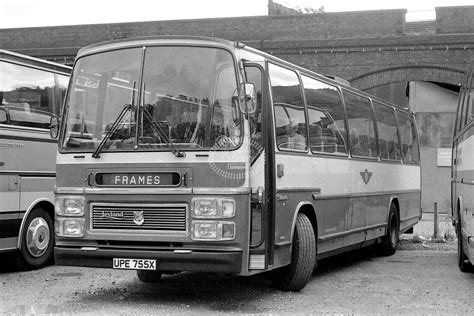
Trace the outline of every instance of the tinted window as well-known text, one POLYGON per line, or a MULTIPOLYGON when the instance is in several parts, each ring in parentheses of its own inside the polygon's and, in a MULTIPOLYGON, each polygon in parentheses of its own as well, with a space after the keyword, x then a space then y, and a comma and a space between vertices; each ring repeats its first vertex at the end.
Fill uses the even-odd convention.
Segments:
POLYGON ((308 112, 309 132, 310 144, 312 152, 339 153, 346 153, 345 140, 344 108, 339 94, 337 88, 311 78, 303 76, 302 77, 308 112))
POLYGON ((467 86, 468 91, 466 92, 464 108, 466 109, 466 116, 465 121, 467 125, 472 119, 473 110, 474 94, 474 88, 473 90, 474 82, 472 76, 471 76, 467 86))
POLYGON ((456 118, 455 133, 456 133, 461 129, 462 125, 461 117, 462 115, 464 99, 466 94, 466 90, 463 81, 463 85, 461 88, 458 100, 457 110, 456 114, 456 118))
POLYGON ((262 75, 260 69, 256 67, 246 67, 245 72, 247 76, 246 81, 250 83, 254 84, 256 90, 257 96, 257 105, 255 113, 250 115, 250 122, 251 140, 252 138, 251 146, 251 150, 252 162, 263 151, 262 132, 262 92, 262 75))
POLYGON ((401 156, 398 136, 397 131, 397 126, 396 122, 395 113, 393 109, 389 107, 385 106, 380 103, 375 101, 373 104, 374 106, 374 111, 377 123, 380 155, 381 159, 400 160, 401 156))
POLYGON ((373 116, 369 99, 357 95, 346 91, 344 91, 344 100, 346 104, 347 117, 349 132, 349 136, 352 155, 366 157, 377 157, 377 148, 375 134, 375 128, 373 116))
POLYGON ((469 99, 470 89, 473 74, 471 71, 466 77, 464 83, 463 81, 459 96, 458 107, 456 117, 456 123, 455 130, 456 132, 460 130, 465 126, 466 120, 466 107, 469 99))
POLYGON ((278 66, 270 64, 269 66, 275 117, 276 141, 279 149, 302 150, 307 150, 307 125, 301 93, 299 81, 296 73, 278 66))
POLYGON ((61 114, 62 106, 64 102, 67 89, 69 81, 69 77, 67 76, 57 74, 56 76, 57 82, 56 86, 57 90, 56 95, 57 95, 55 105, 57 107, 59 107, 59 109, 55 109, 54 113, 59 114, 61 114))
POLYGON ((8 124, 20 126, 43 128, 48 128, 51 114, 58 114, 59 108, 54 105, 55 78, 54 74, 39 70, 5 62, 0 62, 0 106, 2 106, 7 110, 8 124))
POLYGON ((399 127, 401 141, 402 147, 402 152, 403 158, 405 162, 419 162, 419 152, 415 121, 412 116, 405 112, 397 111, 397 115, 399 127))

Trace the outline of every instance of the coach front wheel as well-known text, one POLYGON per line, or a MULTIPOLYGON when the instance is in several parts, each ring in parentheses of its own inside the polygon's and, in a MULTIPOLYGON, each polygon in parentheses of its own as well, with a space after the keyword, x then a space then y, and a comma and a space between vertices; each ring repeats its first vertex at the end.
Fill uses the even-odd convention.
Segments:
POLYGON ((54 243, 54 234, 53 221, 49 213, 40 208, 36 208, 29 214, 25 222, 21 237, 21 246, 19 259, 20 267, 28 269, 36 269, 41 267, 48 263, 52 258, 54 243))
POLYGON ((285 291, 298 291, 305 287, 311 277, 316 264, 316 240, 312 224, 306 215, 300 213, 297 217, 296 226, 293 238, 291 262, 288 266, 283 267, 270 272, 270 278, 274 286, 285 291))

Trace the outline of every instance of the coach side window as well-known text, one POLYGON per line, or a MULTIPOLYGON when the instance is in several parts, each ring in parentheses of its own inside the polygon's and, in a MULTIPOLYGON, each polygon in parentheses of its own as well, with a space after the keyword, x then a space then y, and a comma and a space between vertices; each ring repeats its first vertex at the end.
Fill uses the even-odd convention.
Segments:
MULTIPOLYGON (((470 71, 462 83, 461 89, 459 94, 457 111, 456 115, 456 119, 455 134, 462 130, 466 123, 466 108, 469 100, 469 96, 471 92, 472 80, 473 75, 473 71, 470 71)), ((472 95, 471 98, 472 100, 472 95)), ((472 114, 472 109, 471 112, 472 114)))
POLYGON ((308 146, 307 135, 307 126, 303 100, 301 93, 300 84, 296 73, 287 69, 271 64, 269 64, 269 69, 272 91, 275 120, 276 140, 278 149, 291 150, 307 151, 308 146))
POLYGON ((61 112, 61 109, 64 102, 69 81, 69 77, 64 75, 56 74, 56 87, 55 100, 53 108, 53 113, 57 115, 63 114, 61 112))
POLYGON ((302 78, 308 111, 309 133, 310 146, 313 152, 338 153, 346 153, 345 138, 344 110, 341 98, 336 87, 324 83, 308 77, 302 76, 302 78))
POLYGON ((247 75, 246 81, 250 83, 254 84, 256 90, 257 98, 257 104, 255 113, 249 115, 250 126, 251 144, 251 153, 252 163, 260 154, 263 150, 263 141, 262 136, 263 130, 263 126, 262 97, 263 97, 262 90, 262 74, 260 69, 256 67, 251 66, 247 66, 245 69, 246 77, 247 75))
POLYGON ((381 159, 390 160, 400 160, 401 156, 398 136, 397 131, 397 126, 396 122, 395 113, 393 109, 378 102, 374 100, 373 105, 377 124, 379 145, 380 155, 381 159))
POLYGON ((474 84, 474 79, 472 75, 471 76, 469 82, 468 80, 468 85, 465 98, 465 102, 464 107, 466 110, 466 115, 465 124, 467 125, 472 120, 473 116, 473 112, 474 92, 474 88, 473 90, 474 84))
POLYGON ((399 130, 401 142, 402 149, 402 153, 404 162, 413 163, 419 162, 419 154, 418 141, 416 131, 416 127, 415 122, 412 116, 407 113, 403 112, 397 110, 397 114, 399 130))
POLYGON ((55 109, 53 108, 54 102, 55 81, 54 74, 31 68, 5 62, 0 62, 0 91, 2 94, 1 106, 8 112, 9 124, 19 126, 42 128, 49 128, 50 119, 55 109))
POLYGON ((351 151, 353 156, 377 158, 377 147, 375 135, 375 127, 373 115, 371 108, 370 100, 366 98, 347 91, 343 90, 344 101, 346 105, 347 118, 351 151))
POLYGON ((462 114, 463 109, 464 99, 466 95, 466 91, 464 86, 462 86, 460 91, 458 99, 457 109, 456 116, 455 128, 454 131, 455 135, 457 135, 459 131, 462 127, 463 125, 461 120, 462 114))

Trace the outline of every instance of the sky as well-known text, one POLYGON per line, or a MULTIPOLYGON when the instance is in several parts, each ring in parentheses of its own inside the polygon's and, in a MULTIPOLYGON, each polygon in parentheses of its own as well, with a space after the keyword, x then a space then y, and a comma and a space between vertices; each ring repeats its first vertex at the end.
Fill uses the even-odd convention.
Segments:
MULTIPOLYGON (((67 0, 0 0, 0 29, 10 28, 66 25, 146 21, 211 18, 241 16, 260 16, 268 14, 268 0, 81 0, 77 1, 67 0)), ((293 8, 298 7, 302 9, 306 7, 317 9, 324 6, 324 12, 334 12, 391 9, 408 9, 406 20, 410 21, 435 19, 434 7, 466 5, 474 5, 473 0, 398 0, 394 1, 372 0, 274 0, 274 2, 293 8)))

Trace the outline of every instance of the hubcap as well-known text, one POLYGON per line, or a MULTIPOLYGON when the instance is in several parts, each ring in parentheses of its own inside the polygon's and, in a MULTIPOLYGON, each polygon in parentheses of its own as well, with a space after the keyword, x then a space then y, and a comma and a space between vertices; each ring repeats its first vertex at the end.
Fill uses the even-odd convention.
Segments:
POLYGON ((47 222, 41 217, 37 217, 32 220, 29 225, 27 231, 25 238, 26 238, 26 244, 28 252, 34 257, 40 257, 45 253, 48 248, 49 243, 50 239, 50 229, 47 222))

